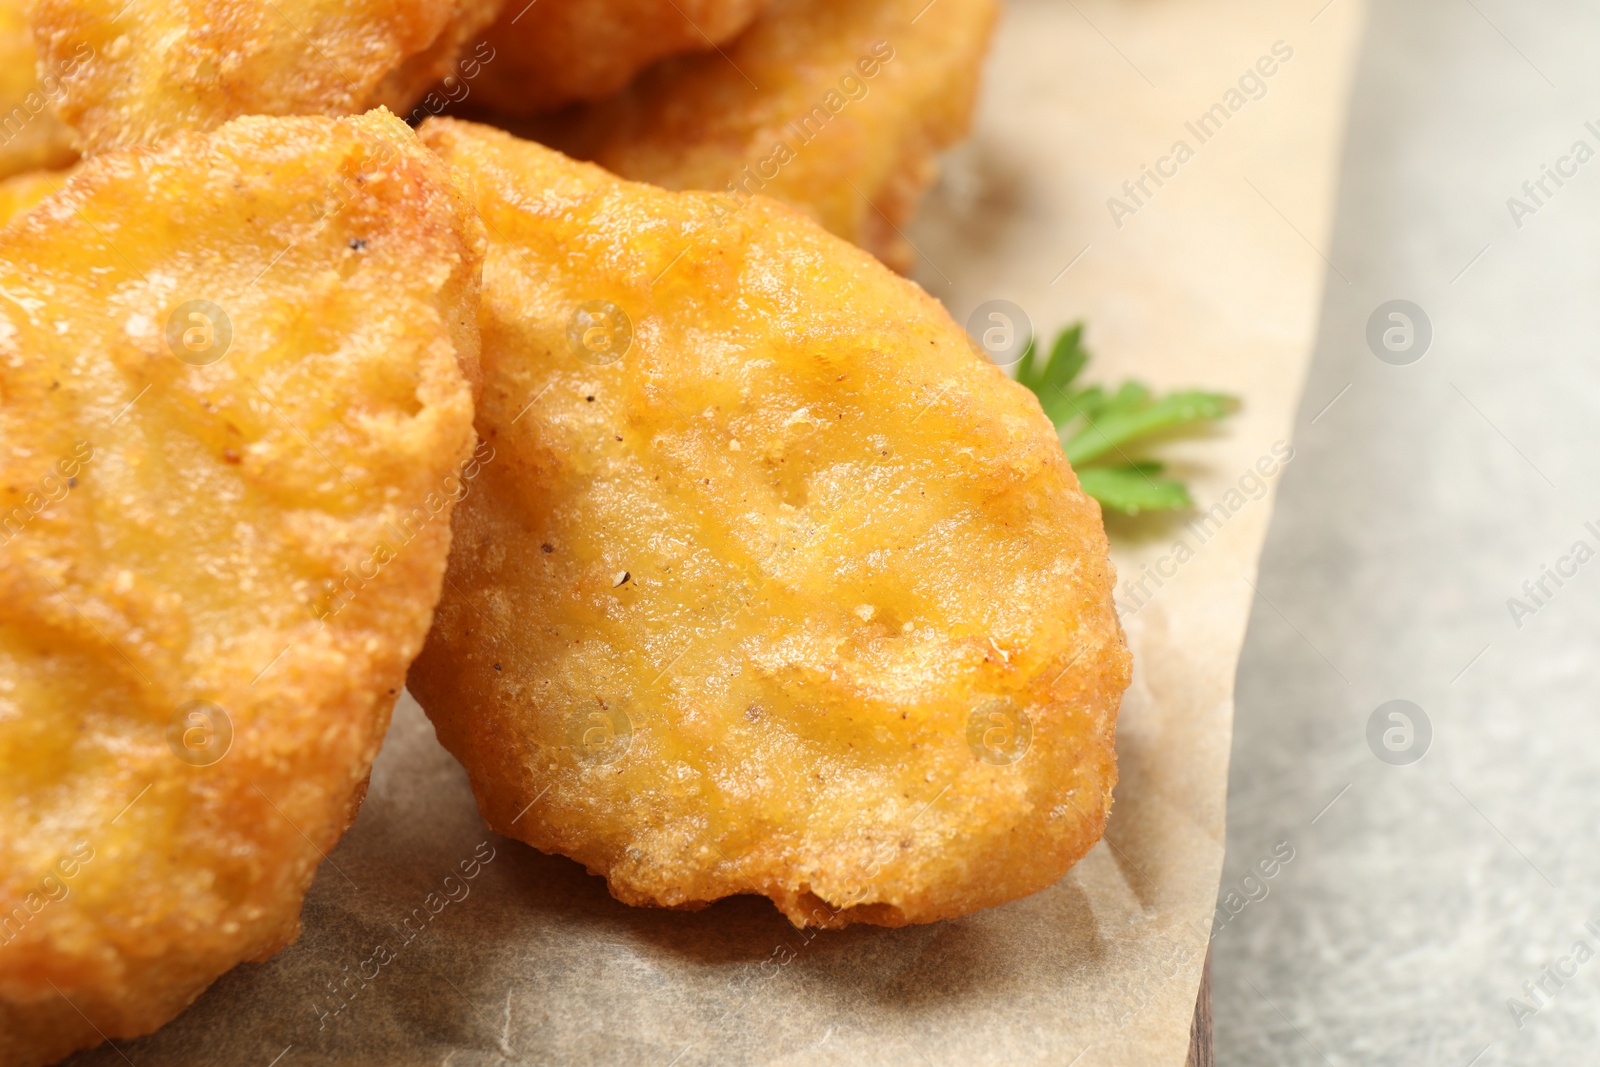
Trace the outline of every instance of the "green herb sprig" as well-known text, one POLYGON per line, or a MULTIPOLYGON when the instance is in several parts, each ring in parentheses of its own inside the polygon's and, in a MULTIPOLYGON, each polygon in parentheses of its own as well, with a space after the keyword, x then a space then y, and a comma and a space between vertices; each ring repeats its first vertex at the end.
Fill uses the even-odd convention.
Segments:
POLYGON ((1133 516, 1142 512, 1177 510, 1194 506, 1185 483, 1164 475, 1163 463, 1136 455, 1155 443, 1155 439, 1198 430, 1203 425, 1221 420, 1239 408, 1237 397, 1200 390, 1183 390, 1156 397, 1144 384, 1129 380, 1113 391, 1099 385, 1079 386, 1078 381, 1090 358, 1082 342, 1083 322, 1060 331, 1047 357, 1040 359, 1031 339, 1017 368, 1016 379, 1037 395, 1046 414, 1058 430, 1065 453, 1085 491, 1106 509, 1133 516))

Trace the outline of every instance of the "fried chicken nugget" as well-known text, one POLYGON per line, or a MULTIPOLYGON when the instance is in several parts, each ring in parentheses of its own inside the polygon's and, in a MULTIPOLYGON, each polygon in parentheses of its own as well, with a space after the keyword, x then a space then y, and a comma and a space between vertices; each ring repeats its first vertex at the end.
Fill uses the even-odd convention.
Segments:
POLYGON ((128 144, 156 142, 181 130, 208 130, 241 115, 346 115, 383 105, 403 113, 431 85, 455 71, 458 53, 494 20, 504 0, 33 0, 31 20, 40 55, 47 66, 80 57, 80 73, 64 81, 57 111, 77 131, 88 153, 128 144))
POLYGON ((444 744, 466 766, 483 815, 494 830, 582 862, 628 904, 692 907, 732 894, 765 894, 798 926, 897 925, 958 916, 1053 884, 1101 836, 1115 778, 1114 721, 1131 663, 1112 604, 1113 575, 1098 506, 1083 494, 1036 399, 983 358, 935 299, 795 211, 767 199, 671 192, 625 181, 489 127, 434 118, 419 135, 472 182, 490 234, 481 322, 485 383, 476 426, 495 457, 455 516, 456 543, 434 628, 408 679, 444 744))
POLYGON ((537 139, 628 178, 671 188, 766 194, 809 211, 829 229, 904 272, 913 262, 913 252, 900 233, 935 174, 934 153, 965 135, 975 100, 979 71, 997 10, 996 0, 830 0, 779 0, 725 52, 685 57, 658 64, 617 97, 527 127, 537 139))
POLYGON ((529 115, 579 101, 598 100, 623 88, 642 69, 661 58, 680 53, 713 49, 742 31, 771 0, 540 0, 536 3, 512 0, 487 35, 496 56, 474 88, 489 107, 509 115, 529 115))
POLYGON ((350 823, 406 670, 428 627, 449 548, 448 514, 474 443, 468 370, 476 374, 480 225, 443 165, 392 115, 350 118, 240 119, 212 133, 92 158, 59 194, 0 233, 0 580, 0 1064, 41 1064, 108 1037, 143 1035, 172 1017, 236 962, 266 958, 298 935, 300 903, 322 858, 350 823))
POLYGON ((36 168, 61 168, 71 163, 77 156, 70 130, 56 115, 51 100, 59 96, 61 81, 76 72, 81 56, 71 56, 52 68, 41 85, 36 70, 36 54, 26 15, 26 0, 0 0, 0 179, 36 168))

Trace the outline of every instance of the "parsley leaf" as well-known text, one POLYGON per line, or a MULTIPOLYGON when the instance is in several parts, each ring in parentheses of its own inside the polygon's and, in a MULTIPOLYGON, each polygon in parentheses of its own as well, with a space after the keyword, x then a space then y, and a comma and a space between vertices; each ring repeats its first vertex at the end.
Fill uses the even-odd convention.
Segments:
POLYGON ((1101 502, 1102 506, 1129 514, 1147 510, 1174 510, 1192 507, 1193 502, 1185 485, 1176 479, 1156 477, 1161 471, 1161 464, 1148 463, 1113 467, 1086 467, 1078 472, 1081 486, 1086 493, 1101 502))
POLYGON ((1240 401, 1226 394, 1186 389, 1157 397, 1144 384, 1129 380, 1113 391, 1099 385, 1079 386, 1078 381, 1090 358, 1082 342, 1084 324, 1080 322, 1060 331, 1047 357, 1040 358, 1031 339, 1018 365, 1016 379, 1037 395, 1046 414, 1057 428, 1066 454, 1084 490, 1106 509, 1132 515, 1147 511, 1180 510, 1194 505, 1183 482, 1162 475, 1163 465, 1129 455, 1154 445, 1156 438, 1196 430, 1200 425, 1222 419, 1237 410, 1240 401))

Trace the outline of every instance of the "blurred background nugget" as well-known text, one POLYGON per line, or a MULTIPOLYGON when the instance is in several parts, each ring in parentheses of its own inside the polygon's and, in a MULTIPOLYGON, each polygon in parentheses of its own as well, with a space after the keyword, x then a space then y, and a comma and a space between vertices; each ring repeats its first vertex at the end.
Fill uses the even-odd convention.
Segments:
POLYGON ((61 94, 63 81, 78 72, 83 53, 70 52, 51 67, 42 81, 37 76, 32 37, 27 24, 25 0, 0 0, 0 179, 34 168, 62 168, 77 157, 70 131, 55 114, 53 102, 61 94))
POLYGON ((487 35, 496 57, 477 86, 485 106, 509 115, 528 115, 577 102, 600 99, 619 91, 641 70, 657 60, 680 53, 714 49, 745 29, 771 0, 536 0, 511 0, 487 35))
POLYGON ((725 191, 743 200, 759 192, 804 209, 834 233, 864 247, 901 272, 910 268, 914 254, 900 232, 935 173, 934 154, 967 133, 981 66, 998 10, 994 0, 778 0, 737 41, 720 51, 675 57, 655 65, 614 98, 532 120, 518 130, 580 159, 594 161, 623 177, 676 189, 725 191))
POLYGON ((501 0, 34 0, 30 20, 42 64, 49 70, 77 58, 76 76, 62 79, 57 108, 62 120, 76 130, 86 153, 132 143, 152 143, 181 130, 207 131, 239 115, 352 115, 382 104, 403 115, 431 85, 457 74, 460 56, 500 12, 501 0))

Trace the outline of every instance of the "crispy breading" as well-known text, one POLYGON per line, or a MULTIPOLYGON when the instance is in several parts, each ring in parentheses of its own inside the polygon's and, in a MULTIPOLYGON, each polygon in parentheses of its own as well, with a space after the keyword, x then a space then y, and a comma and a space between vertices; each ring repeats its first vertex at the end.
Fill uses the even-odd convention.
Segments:
POLYGON ((536 3, 512 0, 487 35, 496 55, 474 87, 486 105, 505 114, 528 115, 579 101, 599 99, 621 90, 640 70, 661 58, 680 53, 714 49, 742 31, 770 0, 540 0, 536 3))
POLYGON ((83 56, 79 73, 64 81, 57 107, 61 118, 78 132, 86 153, 135 143, 153 143, 182 130, 208 130, 241 115, 346 115, 383 105, 402 113, 431 85, 457 70, 458 54, 494 20, 504 0, 33 0, 31 19, 40 56, 48 66, 83 56))
POLYGON ((448 515, 474 444, 469 373, 476 374, 481 225, 440 161, 396 118, 381 112, 355 118, 244 118, 213 132, 91 158, 60 194, 0 230, 0 565, 0 1064, 40 1064, 101 1039, 142 1035, 168 1020, 236 962, 265 959, 298 935, 300 904, 321 859, 349 825, 408 665, 429 626, 449 545, 448 515))
POLYGON ((765 894, 797 925, 906 924, 959 915, 1035 892, 1055 881, 1100 838, 1115 777, 1114 722, 1131 663, 1112 603, 1113 574, 1098 506, 1083 494, 1036 399, 985 360, 935 299, 795 211, 768 199, 667 191, 626 181, 495 129, 430 119, 419 136, 471 182, 489 233, 482 317, 484 384, 476 428, 497 457, 455 515, 455 546, 435 625, 408 679, 443 742, 465 765, 484 816, 495 830, 585 863, 626 903, 692 908, 731 894, 765 894))
POLYGON ((23 212, 30 209, 63 188, 67 180, 76 171, 75 166, 59 170, 32 170, 0 180, 0 225, 4 225, 23 212))
POLYGON ((592 160, 621 176, 674 189, 699 189, 771 196, 809 211, 829 229, 903 271, 913 264, 913 251, 900 233, 935 174, 934 153, 965 135, 975 100, 981 64, 997 9, 997 0, 823 0, 779 0, 724 52, 669 59, 653 68, 616 97, 529 125, 526 132, 578 158, 592 160))
POLYGON ((70 130, 56 115, 51 101, 60 95, 62 76, 69 77, 77 71, 81 56, 69 56, 49 70, 43 85, 37 76, 33 41, 26 17, 26 0, 0 0, 0 179, 35 168, 61 168, 71 163, 77 156, 70 130))

